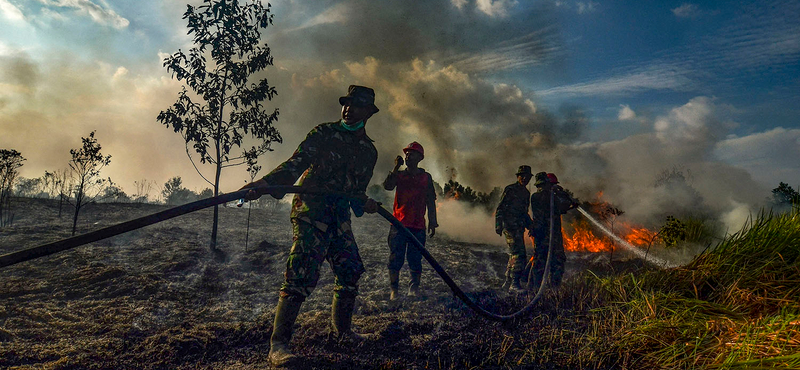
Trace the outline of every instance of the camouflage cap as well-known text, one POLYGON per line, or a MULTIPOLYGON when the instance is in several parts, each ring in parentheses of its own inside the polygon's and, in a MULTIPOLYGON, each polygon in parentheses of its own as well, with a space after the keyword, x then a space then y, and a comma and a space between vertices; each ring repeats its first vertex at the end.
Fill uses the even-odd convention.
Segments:
POLYGON ((535 186, 539 186, 544 184, 548 182, 548 177, 546 172, 540 172, 535 175, 535 180, 534 184, 535 186))
POLYGON ((527 165, 520 165, 516 174, 518 176, 525 175, 529 176, 533 176, 531 171, 531 167, 527 165))
POLYGON ((340 105, 344 105, 349 102, 351 105, 363 107, 372 107, 374 111, 373 113, 377 113, 380 110, 374 105, 375 93, 372 88, 350 84, 347 95, 339 98, 340 105))

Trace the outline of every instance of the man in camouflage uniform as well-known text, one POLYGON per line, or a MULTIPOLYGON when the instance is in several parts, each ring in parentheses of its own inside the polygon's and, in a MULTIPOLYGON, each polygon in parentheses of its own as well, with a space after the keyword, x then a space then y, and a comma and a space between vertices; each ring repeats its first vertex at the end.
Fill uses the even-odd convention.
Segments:
MULTIPOLYGON (((335 283, 332 307, 332 324, 334 332, 342 339, 364 339, 351 330, 352 313, 356 296, 358 279, 365 270, 351 229, 350 210, 359 218, 364 212, 373 213, 378 209, 377 203, 363 195, 370 181, 377 158, 377 151, 364 129, 367 119, 379 110, 374 104, 374 92, 371 88, 351 85, 346 96, 339 98, 342 109, 342 120, 320 124, 311 131, 290 158, 261 179, 247 185, 242 189, 273 185, 299 185, 328 191, 362 195, 360 199, 354 200, 331 194, 327 195, 295 194, 292 202, 291 219, 293 227, 293 241, 275 315, 269 358, 274 366, 284 366, 297 359, 288 348, 293 326, 303 301, 309 296, 316 286, 323 261, 328 260, 335 275, 335 283)), ((255 190, 249 193, 247 199, 254 199, 261 195, 255 190)), ((284 194, 271 194, 279 199, 284 194)))
POLYGON ((536 290, 541 283, 544 275, 550 242, 551 196, 553 205, 552 214, 552 251, 553 255, 551 259, 550 278, 551 285, 556 289, 560 284, 563 276, 566 257, 563 246, 563 238, 561 220, 561 215, 578 206, 578 202, 565 190, 559 185, 557 177, 553 174, 548 174, 544 172, 540 172, 535 175, 535 185, 538 189, 532 195, 530 200, 533 226, 529 235, 534 238, 533 279, 529 279, 529 287, 536 290))
POLYGON ((521 165, 516 174, 518 181, 505 187, 499 204, 496 211, 496 231, 498 235, 503 235, 508 245, 509 258, 504 283, 502 289, 507 289, 514 293, 520 293, 524 291, 520 284, 520 280, 526 261, 526 253, 524 241, 525 229, 531 229, 531 219, 528 212, 528 207, 530 195, 527 186, 532 177, 531 166, 521 165))

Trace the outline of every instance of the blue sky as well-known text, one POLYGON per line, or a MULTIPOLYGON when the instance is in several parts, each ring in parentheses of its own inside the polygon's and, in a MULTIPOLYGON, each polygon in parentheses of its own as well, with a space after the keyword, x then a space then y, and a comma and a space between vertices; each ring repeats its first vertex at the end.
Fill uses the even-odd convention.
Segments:
MULTIPOLYGON (((282 111, 277 125, 286 141, 261 160, 266 169, 287 158, 311 126, 338 118, 336 99, 351 82, 375 87, 382 112, 371 121, 369 130, 381 153, 376 173, 382 174, 406 142, 419 140, 430 154, 424 163, 441 182, 456 168, 460 180, 485 191, 512 181, 513 169, 521 163, 560 173, 579 194, 603 190, 616 202, 627 202, 630 209, 644 208, 660 195, 651 188, 655 177, 664 169, 679 168, 693 173, 693 185, 721 215, 757 207, 780 180, 800 186, 800 2, 792 1, 695 2, 585 1, 446 0, 406 1, 272 1, 275 23, 263 33, 275 56, 275 66, 264 74, 280 93, 271 104, 282 111)), ((66 165, 66 153, 93 129, 113 158, 108 174, 126 189, 136 180, 149 179, 159 184, 178 174, 196 191, 205 186, 189 164, 180 137, 156 122, 155 116, 173 102, 181 86, 160 66, 164 55, 191 47, 181 16, 186 6, 183 1, 51 0, 0 0, 0 147, 20 150, 27 159, 22 176, 35 177, 66 165)), ((231 170, 224 185, 236 188, 246 177, 243 170, 231 170)))

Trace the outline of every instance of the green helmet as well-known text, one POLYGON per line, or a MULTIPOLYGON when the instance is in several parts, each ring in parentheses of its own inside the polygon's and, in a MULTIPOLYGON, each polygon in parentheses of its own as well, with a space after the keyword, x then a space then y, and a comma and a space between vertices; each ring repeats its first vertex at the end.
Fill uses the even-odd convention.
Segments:
POLYGON ((539 186, 544 184, 548 182, 547 172, 540 172, 535 174, 535 180, 534 184, 535 186, 539 186))

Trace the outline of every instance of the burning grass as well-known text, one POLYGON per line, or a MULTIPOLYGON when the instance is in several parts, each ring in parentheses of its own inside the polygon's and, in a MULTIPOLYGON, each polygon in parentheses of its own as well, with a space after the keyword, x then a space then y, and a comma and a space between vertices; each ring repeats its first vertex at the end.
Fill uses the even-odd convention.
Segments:
MULTIPOLYGON (((292 345, 306 360, 305 369, 465 369, 541 368, 546 369, 657 369, 800 368, 800 214, 763 214, 746 228, 685 266, 664 271, 646 267, 640 260, 618 261, 609 267, 608 259, 592 253, 569 253, 567 267, 577 269, 557 292, 548 292, 533 315, 519 322, 502 324, 485 321, 453 298, 446 286, 427 269, 423 274, 425 298, 388 303, 385 276, 387 226, 376 218, 363 217, 354 224, 368 272, 364 275, 354 321, 357 330, 379 334, 379 338, 356 345, 337 342, 328 335, 331 277, 326 270, 316 291, 303 306, 292 345)), ((266 356, 279 278, 291 240, 285 214, 253 214, 250 241, 257 240, 247 252, 232 247, 244 245, 241 212, 222 208, 221 238, 230 244, 224 258, 207 253, 205 227, 210 215, 200 213, 85 247, 0 271, 0 368, 21 369, 268 369, 266 356)), ((522 307, 526 299, 495 293, 507 260, 503 249, 481 244, 459 243, 439 235, 429 241, 429 249, 471 296, 492 311, 506 314, 522 307)), ((0 249, 3 253, 34 240, 60 238, 58 220, 44 224, 38 215, 27 225, 23 214, 17 227, 3 230, 0 249)), ((157 210, 106 204, 98 222, 110 224, 138 214, 157 210)), ((400 283, 408 281, 404 271, 400 283)))

